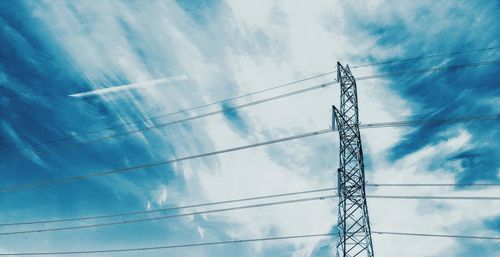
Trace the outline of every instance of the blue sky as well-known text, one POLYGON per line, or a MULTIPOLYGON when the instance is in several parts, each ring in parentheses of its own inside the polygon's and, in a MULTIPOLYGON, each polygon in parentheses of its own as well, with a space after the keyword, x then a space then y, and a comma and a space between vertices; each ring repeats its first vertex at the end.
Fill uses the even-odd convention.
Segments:
MULTIPOLYGON (((337 1, 212 1, 80 1, 0 1, 0 182, 2 187, 78 175, 170 159, 327 128, 330 123, 330 105, 338 105, 339 93, 335 86, 235 111, 231 106, 333 80, 332 75, 190 113, 170 116, 141 123, 129 122, 180 110, 333 70, 337 61, 353 65, 440 53, 499 46, 498 1, 366 1, 361 4, 337 1), (139 89, 82 98, 69 97, 76 93, 182 75, 188 79, 156 84, 139 89), (92 139, 120 133, 218 109, 225 111, 220 115, 89 143, 92 139), (49 140, 128 123, 128 125, 33 148, 28 146, 49 140)), ((319 188, 335 185, 338 149, 336 133, 258 148, 60 185, 1 194, 0 223, 123 212, 319 188)), ((101 228, 7 236, 0 236, 0 252, 74 250, 150 246, 191 242, 329 232, 335 227, 336 201, 322 201, 101 228)), ((499 121, 448 125, 426 125, 416 128, 387 128, 362 131, 368 181, 379 183, 455 183, 500 182, 499 121)), ((362 123, 500 113, 499 65, 456 71, 359 81, 360 116, 362 123)), ((368 200, 373 229, 429 233, 496 235, 500 234, 498 202, 469 202, 368 200)), ((335 239, 310 239, 171 250, 168 256, 282 256, 305 257, 334 256, 335 239)), ((467 256, 480 250, 483 257, 500 254, 500 247, 491 242, 382 236, 374 235, 375 252, 381 256, 467 256)), ((498 50, 352 69, 357 76, 499 59, 498 50)), ((498 188, 383 188, 369 189, 374 194, 498 195, 498 188)), ((146 256, 164 256, 165 252, 148 252, 146 256)), ((3 227, 1 232, 15 229, 3 227)))

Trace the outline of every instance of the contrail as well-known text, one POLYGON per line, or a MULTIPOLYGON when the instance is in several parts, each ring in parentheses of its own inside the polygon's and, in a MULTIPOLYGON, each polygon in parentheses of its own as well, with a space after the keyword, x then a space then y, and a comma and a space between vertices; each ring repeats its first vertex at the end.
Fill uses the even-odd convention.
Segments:
POLYGON ((146 87, 165 82, 183 81, 188 79, 187 75, 181 75, 170 77, 159 79, 140 82, 111 87, 98 89, 86 92, 77 93, 68 95, 71 97, 76 97, 78 98, 104 94, 118 92, 118 91, 134 89, 146 87))

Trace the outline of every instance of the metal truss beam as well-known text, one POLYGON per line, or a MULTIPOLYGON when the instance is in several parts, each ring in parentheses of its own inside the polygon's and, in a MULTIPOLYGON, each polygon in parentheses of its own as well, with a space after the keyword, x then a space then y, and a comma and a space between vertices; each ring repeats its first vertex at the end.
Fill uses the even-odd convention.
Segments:
POLYGON ((358 103, 356 82, 348 66, 344 67, 339 63, 337 63, 337 79, 340 84, 341 91, 340 98, 340 108, 333 107, 332 129, 339 131, 340 143, 339 159, 340 166, 338 170, 338 187, 339 203, 337 232, 339 237, 337 245, 337 257, 350 257, 363 256, 374 257, 366 197, 364 165, 360 132, 359 127, 358 103))

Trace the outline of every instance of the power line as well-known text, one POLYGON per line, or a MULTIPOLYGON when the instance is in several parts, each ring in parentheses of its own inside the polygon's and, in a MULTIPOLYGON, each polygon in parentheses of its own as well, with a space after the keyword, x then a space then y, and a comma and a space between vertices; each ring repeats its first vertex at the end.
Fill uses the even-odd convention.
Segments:
POLYGON ((118 225, 122 225, 141 222, 174 218, 214 213, 238 210, 262 207, 295 203, 329 199, 336 197, 336 195, 324 195, 326 196, 321 196, 289 200, 264 203, 248 205, 239 206, 235 207, 224 208, 202 211, 176 214, 145 218, 124 220, 122 221, 101 223, 86 225, 72 226, 43 229, 27 230, 4 232, 0 233, 0 236, 23 234, 46 232, 60 231, 90 228, 109 226, 118 225))
POLYGON ((329 188, 317 189, 312 190, 293 192, 253 197, 220 201, 216 202, 196 204, 175 207, 165 208, 150 210, 129 212, 104 215, 100 215, 83 217, 63 219, 54 220, 34 221, 27 222, 7 223, 0 224, 0 226, 28 225, 37 224, 58 223, 60 222, 77 221, 107 218, 127 216, 133 215, 154 213, 159 212, 178 210, 191 208, 202 207, 224 204, 241 202, 273 198, 296 195, 322 192, 336 190, 336 187, 329 188))
POLYGON ((389 195, 368 195, 365 197, 369 198, 382 199, 405 199, 426 200, 478 200, 482 200, 499 201, 500 197, 494 197, 472 196, 411 196, 389 195))
MULTIPOLYGON (((20 147, 5 149, 0 154, 8 153, 9 152, 38 147, 44 145, 55 143, 97 133, 108 130, 112 130, 117 128, 126 127, 126 126, 154 120, 178 114, 185 113, 199 109, 232 101, 238 99, 262 93, 284 87, 303 82, 317 78, 327 75, 335 73, 335 71, 328 72, 298 80, 272 87, 240 95, 209 103, 173 112, 150 117, 143 119, 133 121, 107 127, 95 130, 79 133, 76 135, 71 135, 42 142, 30 145, 29 147, 20 147)), ((188 120, 183 120, 178 122, 184 122, 188 120)))
POLYGON ((498 120, 500 117, 500 115, 477 115, 473 116, 461 117, 456 118, 438 119, 427 119, 413 120, 393 122, 389 122, 373 123, 365 124, 361 123, 359 128, 376 128, 397 127, 402 127, 416 125, 420 125, 424 124, 431 125, 447 124, 461 122, 481 121, 494 120, 498 120))
POLYGON ((489 240, 500 240, 500 237, 486 236, 481 236, 461 235, 440 234, 416 233, 398 232, 378 231, 372 231, 372 233, 379 234, 384 235, 382 234, 393 235, 412 236, 425 237, 456 238, 468 239, 489 240))
POLYGON ((124 136, 141 132, 147 131, 153 129, 161 128, 176 124, 199 119, 220 114, 226 111, 240 109, 264 103, 295 95, 318 89, 327 87, 338 83, 336 82, 329 82, 302 89, 279 95, 267 98, 238 105, 219 110, 214 111, 173 121, 149 126, 143 128, 127 131, 122 133, 118 133, 106 136, 100 137, 86 141, 85 143, 90 143, 103 140, 110 139, 115 137, 124 136))
MULTIPOLYGON (((0 192, 10 192, 24 190, 32 188, 71 182, 84 180, 96 177, 106 176, 111 174, 124 173, 132 171, 155 167, 188 160, 211 156, 262 146, 308 137, 320 135, 332 132, 332 129, 328 128, 328 129, 319 130, 277 139, 256 143, 210 152, 199 154, 173 159, 122 168, 99 172, 90 173, 82 175, 57 179, 53 179, 7 187, 0 187, 0 192)), ((388 122, 386 126, 385 123, 359 124, 362 129, 371 128, 409 126, 434 121, 431 119, 427 120, 402 121, 396 122, 388 122)), ((488 120, 500 120, 500 114, 496 115, 472 116, 475 118, 467 117, 461 117, 445 120, 449 123, 488 120)))
MULTIPOLYGON (((318 234, 309 234, 274 237, 266 237, 246 239, 242 239, 196 243, 172 245, 168 245, 149 247, 123 248, 112 249, 94 250, 68 251, 38 252, 10 253, 0 253, 0 256, 10 255, 15 256, 42 255, 59 255, 82 254, 112 253, 121 252, 135 252, 142 251, 163 250, 181 248, 186 248, 208 246, 216 245, 233 244, 271 241, 284 240, 299 239, 323 237, 332 237, 338 235, 331 233, 322 233, 318 234)), ((398 232, 386 231, 370 231, 373 233, 383 235, 406 236, 428 237, 449 238, 456 238, 478 240, 500 240, 500 237, 477 236, 469 235, 436 234, 425 233, 427 234, 419 233, 398 232)))
POLYGON ((9 192, 22 190, 30 188, 45 186, 76 181, 85 180, 91 178, 109 175, 109 174, 124 173, 139 169, 142 169, 160 166, 172 163, 188 160, 204 157, 212 156, 225 153, 266 145, 312 136, 323 134, 331 132, 331 129, 325 129, 323 130, 315 131, 283 138, 252 144, 245 145, 241 146, 217 151, 194 155, 179 158, 134 166, 100 172, 91 173, 83 175, 58 179, 47 180, 33 183, 24 184, 16 186, 0 188, 0 192, 9 192))
MULTIPOLYGON (((271 206, 295 203, 312 201, 329 199, 337 197, 337 195, 325 195, 323 196, 319 196, 304 198, 271 202, 239 206, 201 211, 176 214, 153 217, 145 218, 123 220, 121 221, 99 223, 86 225, 82 225, 41 229, 24 230, 4 232, 0 233, 0 236, 35 233, 46 232, 62 231, 100 227, 118 225, 123 225, 142 222, 166 219, 175 218, 205 214, 224 212, 238 210, 271 206)), ((415 195, 367 195, 366 198, 385 199, 394 199, 433 200, 477 200, 500 201, 500 197, 469 196, 437 196, 415 195)))
MULTIPOLYGON (((327 187, 329 188, 315 189, 268 195, 219 201, 215 202, 194 204, 181 206, 164 208, 150 210, 132 211, 119 213, 71 218, 46 220, 32 221, 9 223, 0 223, 0 227, 26 225, 45 224, 88 220, 110 218, 121 217, 134 215, 145 214, 185 209, 225 204, 266 199, 305 194, 316 193, 336 190, 338 187, 327 187)), ((364 186, 371 187, 446 187, 451 186, 455 187, 460 186, 465 187, 482 186, 480 187, 491 186, 500 186, 500 183, 484 183, 474 184, 470 183, 466 184, 455 184, 451 183, 445 184, 431 184, 415 183, 409 184, 401 183, 397 184, 393 183, 369 183, 364 186)))
MULTIPOLYGON (((172 125, 216 115, 228 110, 234 110, 268 102, 318 89, 328 87, 338 82, 328 82, 317 85, 275 96, 226 108, 226 109, 219 110, 159 124, 153 125, 149 125, 145 124, 146 127, 100 137, 88 140, 84 143, 89 143, 109 139, 120 136, 124 136, 154 129, 166 127, 172 125)), ((309 80, 315 78, 330 74, 335 72, 328 72, 322 74, 266 89, 230 98, 207 104, 157 116, 113 126, 76 135, 72 135, 51 140, 31 145, 28 147, 23 147, 11 148, 0 152, 1 155, 12 151, 31 150, 40 146, 46 145, 62 141, 65 141, 85 135, 93 134, 99 132, 138 123, 155 119, 181 113, 185 113, 194 110, 252 95, 272 90, 277 88, 286 86, 309 80)), ((475 63, 464 64, 426 69, 412 70, 365 76, 356 78, 356 80, 364 80, 389 77, 392 76, 400 76, 439 71, 463 69, 476 66, 499 64, 500 60, 494 60, 475 63)))
POLYGON ((366 64, 349 67, 353 69, 356 68, 371 66, 375 66, 388 64, 392 63, 403 62, 412 61, 422 59, 432 58, 439 57, 448 56, 466 53, 485 51, 492 50, 500 49, 500 47, 491 47, 487 48, 475 49, 470 50, 466 50, 454 52, 439 54, 427 55, 402 59, 397 59, 381 62, 366 64))
MULTIPOLYGON (((0 154, 30 148, 36 147, 68 140, 79 137, 93 134, 108 130, 124 127, 135 124, 153 120, 191 111, 215 105, 262 93, 303 82, 328 75, 336 73, 336 71, 330 71, 328 72, 308 77, 283 84, 260 90, 236 96, 193 107, 169 113, 159 115, 147 118, 124 123, 86 132, 80 133, 76 135, 71 135, 42 142, 30 145, 30 147, 20 147, 5 149, 0 152, 0 154)), ((399 59, 383 62, 373 63, 354 66, 350 67, 353 69, 362 67, 382 65, 385 64, 399 62, 403 62, 411 60, 439 57, 474 52, 486 51, 499 49, 500 47, 490 47, 488 48, 484 48, 460 51, 441 54, 437 54, 403 59, 399 59)))
POLYGON ((490 61, 486 61, 475 63, 469 63, 450 66, 438 67, 426 69, 406 70, 406 71, 386 73, 360 77, 354 79, 359 80, 367 80, 369 79, 380 78, 398 76, 410 75, 424 73, 434 72, 441 71, 456 70, 468 68, 472 67, 476 67, 486 65, 490 65, 499 64, 500 60, 494 60, 490 61))
MULTIPOLYGON (((227 108, 185 118, 149 126, 124 132, 100 137, 88 140, 84 143, 91 143, 99 141, 146 131, 165 127, 185 122, 199 119, 220 114, 226 111, 240 109, 288 97, 331 86, 339 82, 328 82, 297 90, 271 97, 233 106, 227 108)), ((401 76, 448 70, 455 70, 486 65, 500 64, 500 60, 496 60, 492 61, 489 61, 442 67, 396 72, 381 74, 366 76, 355 78, 357 80, 366 80, 396 76, 401 76)))
POLYGON ((433 183, 431 184, 419 183, 369 183, 365 185, 367 186, 376 187, 384 186, 382 187, 463 187, 484 186, 500 186, 500 183, 447 183, 433 183))
POLYGON ((75 251, 59 252, 42 252, 20 253, 12 253, 6 254, 0 253, 0 256, 5 255, 12 255, 16 256, 27 255, 56 255, 79 254, 89 254, 102 253, 125 252, 141 251, 154 250, 161 250, 179 248, 184 248, 204 246, 219 245, 226 244, 245 243, 263 241, 270 241, 296 239, 310 238, 317 237, 325 237, 334 236, 334 234, 310 234, 308 235, 285 236, 279 237, 272 237, 262 238, 246 239, 232 240, 212 242, 198 243, 176 245, 172 245, 151 247, 128 248, 118 249, 96 250, 75 251))
MULTIPOLYGON (((500 200, 500 197, 468 197, 456 196, 452 197, 432 196, 367 196, 373 198, 405 199, 441 199, 464 200, 500 200)), ((109 223, 105 223, 81 226, 67 227, 33 231, 19 231, 0 233, 0 235, 6 235, 50 231, 67 230, 79 228, 96 227, 111 225, 124 224, 128 223, 145 221, 151 219, 139 219, 137 220, 109 223)), ((251 206, 242 206, 202 212, 194 212, 189 215, 194 215, 198 214, 241 209, 257 207, 287 203, 306 201, 312 200, 314 198, 305 198, 307 199, 302 199, 279 202, 264 204, 259 204, 251 206)), ((406 235, 420 236, 449 237, 471 238, 478 239, 490 239, 497 240, 500 238, 488 237, 453 235, 420 234, 413 233, 391 232, 373 232, 376 233, 383 234, 406 235)), ((178 214, 174 215, 151 218, 152 219, 158 219, 185 216, 188 214, 178 214)), ((336 195, 324 196, 319 198, 320 201, 326 198, 332 198, 336 195)), ((298 236, 293 236, 291 237, 282 237, 279 239, 294 238, 298 236)), ((247 242, 255 241, 255 239, 246 239, 247 242)), ((75 252, 67 252, 63 253, 55 253, 58 254, 62 254, 73 253, 75 252)), ((237 242, 243 242, 246 240, 240 240, 237 242)), ((457 121, 443 121, 446 122, 455 122, 457 121)), ((492 118, 494 119, 499 118, 494 116, 492 118)), ((416 72, 420 72, 423 70, 417 70, 416 72)), ((237 108, 242 108, 241 106, 237 106, 237 108)), ((195 158, 203 157, 204 156, 199 156, 195 158)), ((379 74, 382 76, 387 74, 379 74)), ((404 127, 408 125, 400 125, 404 127)), ((305 235, 309 237, 313 235, 305 235)), ((170 246, 170 248, 174 248, 174 246, 170 246)), ((145 248, 141 248, 143 251, 145 248)), ((117 250, 122 252, 123 250, 117 250)))

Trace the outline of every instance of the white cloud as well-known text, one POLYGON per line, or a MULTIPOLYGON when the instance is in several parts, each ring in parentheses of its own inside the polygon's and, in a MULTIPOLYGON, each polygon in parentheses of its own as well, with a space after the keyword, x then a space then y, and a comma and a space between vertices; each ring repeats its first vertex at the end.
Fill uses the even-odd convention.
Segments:
POLYGON ((48 163, 41 158, 37 153, 31 146, 30 144, 26 143, 25 139, 21 138, 19 134, 7 123, 4 121, 0 120, 0 126, 2 130, 6 131, 7 135, 14 144, 14 147, 9 149, 20 149, 22 155, 34 163, 43 168, 48 169, 49 167, 48 163))
POLYGON ((114 93, 125 90, 137 89, 164 83, 174 81, 180 81, 188 79, 186 75, 175 76, 171 77, 152 80, 133 83, 122 85, 110 87, 102 88, 90 91, 72 94, 68 96, 75 97, 84 97, 114 93))
POLYGON ((168 195, 168 191, 166 186, 164 185, 160 185, 152 194, 153 199, 156 204, 161 207, 165 205, 167 203, 168 195))
MULTIPOLYGON (((256 88, 333 69, 336 59, 346 59, 352 49, 348 38, 336 36, 324 28, 325 9, 334 5, 325 1, 326 6, 316 5, 313 9, 298 5, 286 5, 284 9, 277 5, 265 5, 246 2, 232 2, 229 7, 232 15, 227 17, 235 27, 236 37, 224 47, 227 55, 220 63, 226 63, 233 73, 228 75, 243 87, 232 91, 250 91, 256 88), (252 53, 241 47, 238 40, 252 39, 255 32, 260 32, 274 44, 279 44, 279 50, 268 56, 266 52, 262 52, 254 59, 252 53), (281 19, 282 25, 271 25, 281 19)), ((78 16, 57 4, 52 4, 52 10, 61 21, 53 25, 64 38, 65 48, 93 84, 98 87, 103 72, 125 76, 131 81, 148 79, 150 76, 134 52, 114 17, 120 17, 136 26, 145 21, 136 19, 134 14, 123 5, 116 2, 95 9, 85 5, 77 5, 78 10, 95 12, 101 25, 90 30, 84 29, 79 30, 78 16)), ((217 166, 208 166, 206 171, 195 166, 195 174, 187 177, 188 187, 200 187, 189 191, 199 193, 192 198, 204 199, 208 201, 252 195, 257 193, 268 194, 332 185, 333 181, 317 181, 310 179, 307 169, 292 171, 279 166, 269 157, 264 148, 219 157, 217 166)), ((234 226, 226 232, 233 237, 242 238, 255 235, 262 236, 268 235, 274 230, 282 234, 300 234, 306 232, 327 232, 336 221, 331 201, 321 203, 299 204, 295 206, 284 206, 216 215, 234 226)), ((258 131, 288 128, 293 132, 327 127, 329 123, 329 107, 338 98, 333 88, 307 95, 253 108, 250 118, 256 121, 251 125, 257 139, 266 139, 258 131)), ((206 53, 199 49, 202 43, 185 32, 185 24, 193 30, 191 23, 179 24, 179 20, 185 22, 179 10, 170 5, 177 12, 172 18, 150 10, 149 15, 161 17, 160 22, 165 29, 145 30, 136 33, 156 33, 155 40, 170 42, 168 49, 178 61, 178 65, 203 88, 195 95, 199 97, 214 89, 211 95, 220 95, 224 87, 217 83, 216 77, 223 71, 206 62, 206 53)), ((200 122, 215 143, 215 149, 246 143, 246 140, 233 133, 219 117, 214 119, 200 122)), ((152 193, 155 203, 161 206, 167 201, 167 187, 161 186, 152 193)), ((166 107, 162 96, 145 93, 151 104, 166 107)), ((129 101, 146 115, 144 103, 129 97, 129 101)), ((169 105, 174 107, 184 96, 174 100, 168 95, 169 105)), ((182 162, 183 170, 191 174, 191 164, 182 162)), ((250 42, 263 50, 267 45, 258 46, 261 42, 255 39, 250 42)), ((173 13, 160 4, 159 9, 173 13)), ((154 41, 147 48, 152 48, 156 46, 154 41)), ((306 152, 315 150, 302 147, 306 152)), ((297 246, 303 245, 297 241, 297 246)), ((172 57, 162 56, 167 59, 172 57)))
MULTIPOLYGON (((432 200, 423 201, 405 200, 374 200, 368 199, 373 230, 381 230, 426 233, 459 234, 469 234, 473 233, 462 229, 472 222, 496 216, 496 203, 488 201, 454 201, 432 200)), ((441 171, 428 172, 428 165, 436 159, 445 158, 450 154, 459 150, 469 143, 470 135, 463 129, 458 134, 449 140, 432 146, 428 146, 394 163, 388 163, 378 162, 372 177, 373 181, 388 183, 454 183, 454 175, 446 171, 441 171)), ((411 237, 397 237, 382 235, 374 235, 375 251, 382 256, 434 256, 439 255, 458 243, 454 239, 418 238, 418 241, 411 237), (430 244, 434 247, 421 247, 430 244)), ((457 192, 451 187, 429 187, 405 188, 379 187, 369 192, 369 194, 384 195, 421 195, 452 196, 493 195, 498 194, 498 189, 485 188, 481 189, 473 188, 457 192)), ((478 234, 477 230, 473 232, 478 234)))
MULTIPOLYGON (((140 97, 124 92, 122 99, 127 101, 127 106, 109 97, 103 96, 103 101, 121 111, 126 122, 126 111, 133 109, 142 117, 216 100, 242 92, 253 91, 307 76, 334 70, 337 59, 350 64, 369 56, 397 57, 402 49, 377 46, 377 39, 362 29, 356 30, 349 24, 349 16, 355 13, 383 23, 393 22, 398 17, 411 24, 415 12, 421 4, 388 5, 386 1, 369 1, 362 4, 337 1, 294 2, 250 1, 228 1, 227 6, 213 9, 212 18, 200 27, 174 2, 154 2, 137 10, 122 2, 110 1, 94 5, 82 2, 47 2, 43 5, 35 4, 34 13, 43 20, 55 35, 63 51, 69 55, 90 83, 91 90, 120 77, 130 81, 141 81, 171 74, 185 73, 192 80, 181 86, 160 89, 153 87, 140 91, 140 97), (133 47, 143 49, 151 58, 142 58, 133 47), (129 25, 131 32, 123 28, 122 22, 129 25), (132 40, 126 33, 134 33, 132 40)), ((284 143, 288 151, 274 155, 264 147, 174 164, 175 172, 183 177, 186 188, 183 194, 170 195, 165 185, 156 186, 145 201, 149 210, 152 202, 162 206, 171 201, 179 204, 229 199, 326 187, 336 183, 336 165, 313 169, 315 163, 307 164, 306 156, 337 160, 337 156, 326 156, 323 150, 306 144, 304 140, 284 143), (306 163, 301 167, 282 163, 306 163)), ((334 86, 242 110, 252 135, 236 134, 221 116, 193 122, 189 132, 178 126, 156 131, 157 139, 172 143, 178 157, 297 133, 326 128, 330 125, 330 109, 332 104, 338 105, 338 88, 334 86)), ((234 238, 328 232, 336 222, 336 205, 333 200, 314 202, 205 215, 203 220, 228 227, 223 233, 234 238)), ((457 150, 470 139, 465 130, 450 141, 427 147, 395 163, 389 163, 385 158, 386 151, 401 139, 404 129, 375 129, 362 131, 367 155, 374 159, 373 170, 368 171, 370 182, 420 182, 431 183, 452 181, 452 175, 444 172, 429 172, 424 165, 428 160, 457 150)), ((451 203, 450 211, 433 209, 432 213, 421 214, 428 202, 369 200, 373 229, 418 232, 452 231, 459 224, 471 220, 473 216, 486 217, 493 215, 492 211, 481 212, 462 202, 451 203)), ((400 120, 412 112, 405 102, 387 88, 388 82, 383 80, 358 82, 362 123, 400 120)), ((440 245, 433 248, 423 246, 435 240, 373 235, 376 253, 385 257, 433 255, 457 243, 450 239, 439 240, 440 245)), ((253 256, 262 255, 267 249, 277 245, 301 249, 294 256, 309 256, 318 240, 247 244, 253 256)), ((174 154, 166 149, 151 149, 150 155, 166 159, 174 154)), ((427 188, 416 192, 424 194, 455 193, 449 189, 427 188)), ((193 217, 190 221, 201 238, 208 238, 207 227, 201 228, 193 217)), ((331 76, 288 87, 295 89, 333 79, 331 76)), ((355 76, 378 73, 376 68, 353 69, 355 76)), ((320 136, 335 149, 337 134, 320 136)), ((371 193, 402 193, 393 189, 378 188, 371 193)), ((481 209, 496 210, 491 203, 476 203, 481 209)), ((137 138, 148 145, 147 137, 138 133, 137 138)), ((473 193, 491 193, 490 188, 473 193)), ((120 190, 141 188, 127 186, 120 190)), ((211 256, 208 251, 201 256, 211 256)))
POLYGON ((197 230, 199 234, 200 238, 204 239, 202 238, 204 238, 205 231, 202 227, 198 226, 197 225, 197 230))

